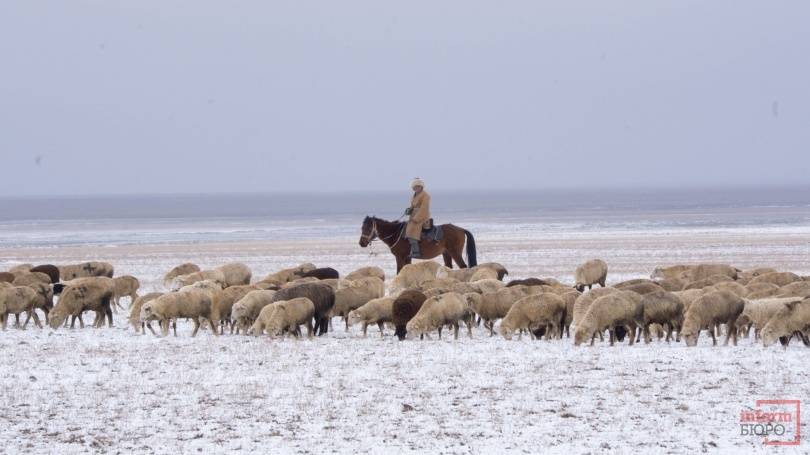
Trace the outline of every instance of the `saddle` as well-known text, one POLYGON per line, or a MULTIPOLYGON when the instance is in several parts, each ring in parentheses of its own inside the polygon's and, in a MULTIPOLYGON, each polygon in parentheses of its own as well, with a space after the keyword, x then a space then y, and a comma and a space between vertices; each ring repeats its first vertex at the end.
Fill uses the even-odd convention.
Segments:
POLYGON ((430 218, 427 224, 429 225, 428 229, 423 227, 421 234, 421 240, 426 240, 435 242, 439 242, 443 237, 443 230, 441 227, 434 224, 433 218, 430 218))

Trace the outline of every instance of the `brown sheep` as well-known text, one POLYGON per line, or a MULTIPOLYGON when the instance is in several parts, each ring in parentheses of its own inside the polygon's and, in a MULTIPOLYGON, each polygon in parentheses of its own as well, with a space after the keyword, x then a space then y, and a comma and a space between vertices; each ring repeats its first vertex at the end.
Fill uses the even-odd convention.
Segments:
POLYGON ((810 328, 810 299, 805 299, 800 302, 793 302, 785 304, 767 323, 761 332, 764 346, 768 347, 775 343, 777 339, 781 339, 785 346, 794 333, 798 332, 801 334, 810 328))
MULTIPOLYGON (((551 293, 541 293, 524 297, 514 303, 502 321, 499 330, 504 339, 511 340, 514 330, 528 330, 534 337, 535 329, 550 327, 550 329, 545 331, 547 341, 558 335, 561 339, 562 333, 561 327, 566 318, 566 302, 558 295, 551 293)), ((517 337, 520 341, 522 333, 517 337)))
POLYGON ((608 274, 608 265, 602 260, 598 259, 594 259, 586 262, 575 269, 575 283, 574 287, 580 292, 584 291, 585 285, 590 290, 594 284, 600 284, 601 287, 605 287, 607 272, 608 274))
POLYGON ((60 282, 60 272, 58 267, 50 264, 45 264, 43 265, 39 265, 30 269, 30 272, 37 272, 46 274, 49 278, 51 283, 56 283, 60 282))
POLYGON ((328 332, 329 319, 329 315, 335 304, 335 292, 330 286, 319 283, 306 283, 303 284, 279 290, 273 297, 272 301, 290 300, 297 297, 305 297, 312 301, 314 305, 314 317, 315 317, 314 330, 319 337, 328 332))
POLYGON ((71 316, 71 329, 75 326, 76 318, 80 323, 80 327, 84 327, 82 315, 86 311, 95 311, 96 317, 93 327, 101 327, 106 315, 109 328, 113 325, 111 302, 114 296, 115 290, 113 279, 106 277, 91 277, 72 280, 63 289, 58 303, 49 314, 49 325, 55 330, 66 321, 67 317, 71 316))
POLYGON ((397 296, 392 305, 392 321, 395 326, 395 333, 400 340, 405 340, 407 332, 407 324, 418 312, 427 297, 420 291, 414 290, 405 290, 397 296))
POLYGON ((299 275, 302 279, 303 278, 313 277, 319 280, 332 279, 339 279, 339 273, 335 268, 318 268, 308 271, 304 272, 299 275))
MULTIPOLYGON (((645 295, 641 301, 642 309, 642 329, 644 336, 645 343, 651 342, 650 329, 650 324, 659 324, 666 327, 666 341, 670 342, 673 329, 680 332, 683 321, 683 304, 680 298, 675 294, 671 292, 661 290, 651 293, 645 295)), ((676 341, 679 341, 679 335, 676 341)))
POLYGON ((743 299, 732 293, 725 291, 711 291, 694 301, 685 314, 681 334, 688 346, 696 346, 700 330, 708 328, 713 340, 713 345, 717 344, 714 327, 720 324, 727 324, 727 334, 724 344, 727 345, 730 338, 733 339, 733 343, 736 347, 737 339, 736 320, 745 308, 743 299))
POLYGON ((136 300, 138 296, 137 292, 140 286, 139 280, 133 276, 129 275, 123 275, 125 276, 120 276, 113 279, 115 286, 114 304, 113 308, 124 308, 120 303, 121 297, 130 297, 130 306, 136 300))
POLYGON ((78 278, 97 277, 105 277, 112 278, 114 274, 114 267, 110 264, 106 262, 91 261, 78 264, 59 266, 60 277, 62 281, 70 281, 78 278))

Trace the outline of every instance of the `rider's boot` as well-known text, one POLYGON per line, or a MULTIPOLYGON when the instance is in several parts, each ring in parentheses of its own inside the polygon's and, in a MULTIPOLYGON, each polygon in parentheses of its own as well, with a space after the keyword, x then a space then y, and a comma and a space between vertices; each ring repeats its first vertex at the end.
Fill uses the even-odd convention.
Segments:
POLYGON ((415 259, 419 259, 421 258, 421 254, 419 246, 419 241, 414 239, 408 239, 408 240, 410 244, 410 248, 411 250, 410 254, 410 258, 415 259))

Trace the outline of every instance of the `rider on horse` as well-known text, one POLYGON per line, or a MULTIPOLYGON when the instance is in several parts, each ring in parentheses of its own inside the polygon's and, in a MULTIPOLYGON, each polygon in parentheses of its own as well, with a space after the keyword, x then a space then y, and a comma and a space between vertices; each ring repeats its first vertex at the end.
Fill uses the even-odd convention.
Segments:
POLYGON ((411 187, 414 192, 412 197, 410 207, 406 209, 406 213, 409 217, 405 234, 411 248, 410 258, 421 258, 421 254, 419 244, 423 228, 426 229, 430 228, 430 195, 424 190, 425 184, 420 178, 415 178, 411 183, 411 187))

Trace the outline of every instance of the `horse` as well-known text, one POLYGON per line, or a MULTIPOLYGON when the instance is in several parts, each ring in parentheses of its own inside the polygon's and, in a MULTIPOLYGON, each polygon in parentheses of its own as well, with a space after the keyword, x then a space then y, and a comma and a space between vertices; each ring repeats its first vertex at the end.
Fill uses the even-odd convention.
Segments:
MULTIPOLYGON (((477 265, 475 240, 472 234, 468 231, 452 224, 444 224, 440 226, 443 230, 443 238, 437 242, 423 239, 419 242, 421 253, 421 259, 432 259, 442 254, 445 266, 452 268, 452 261, 455 261, 459 268, 467 268, 468 264, 464 261, 462 253, 464 249, 466 238, 466 252, 470 268, 477 265)), ((397 273, 406 265, 411 263, 409 243, 405 237, 405 222, 389 221, 367 215, 362 224, 359 246, 366 248, 373 240, 378 238, 386 244, 396 259, 397 273)))

